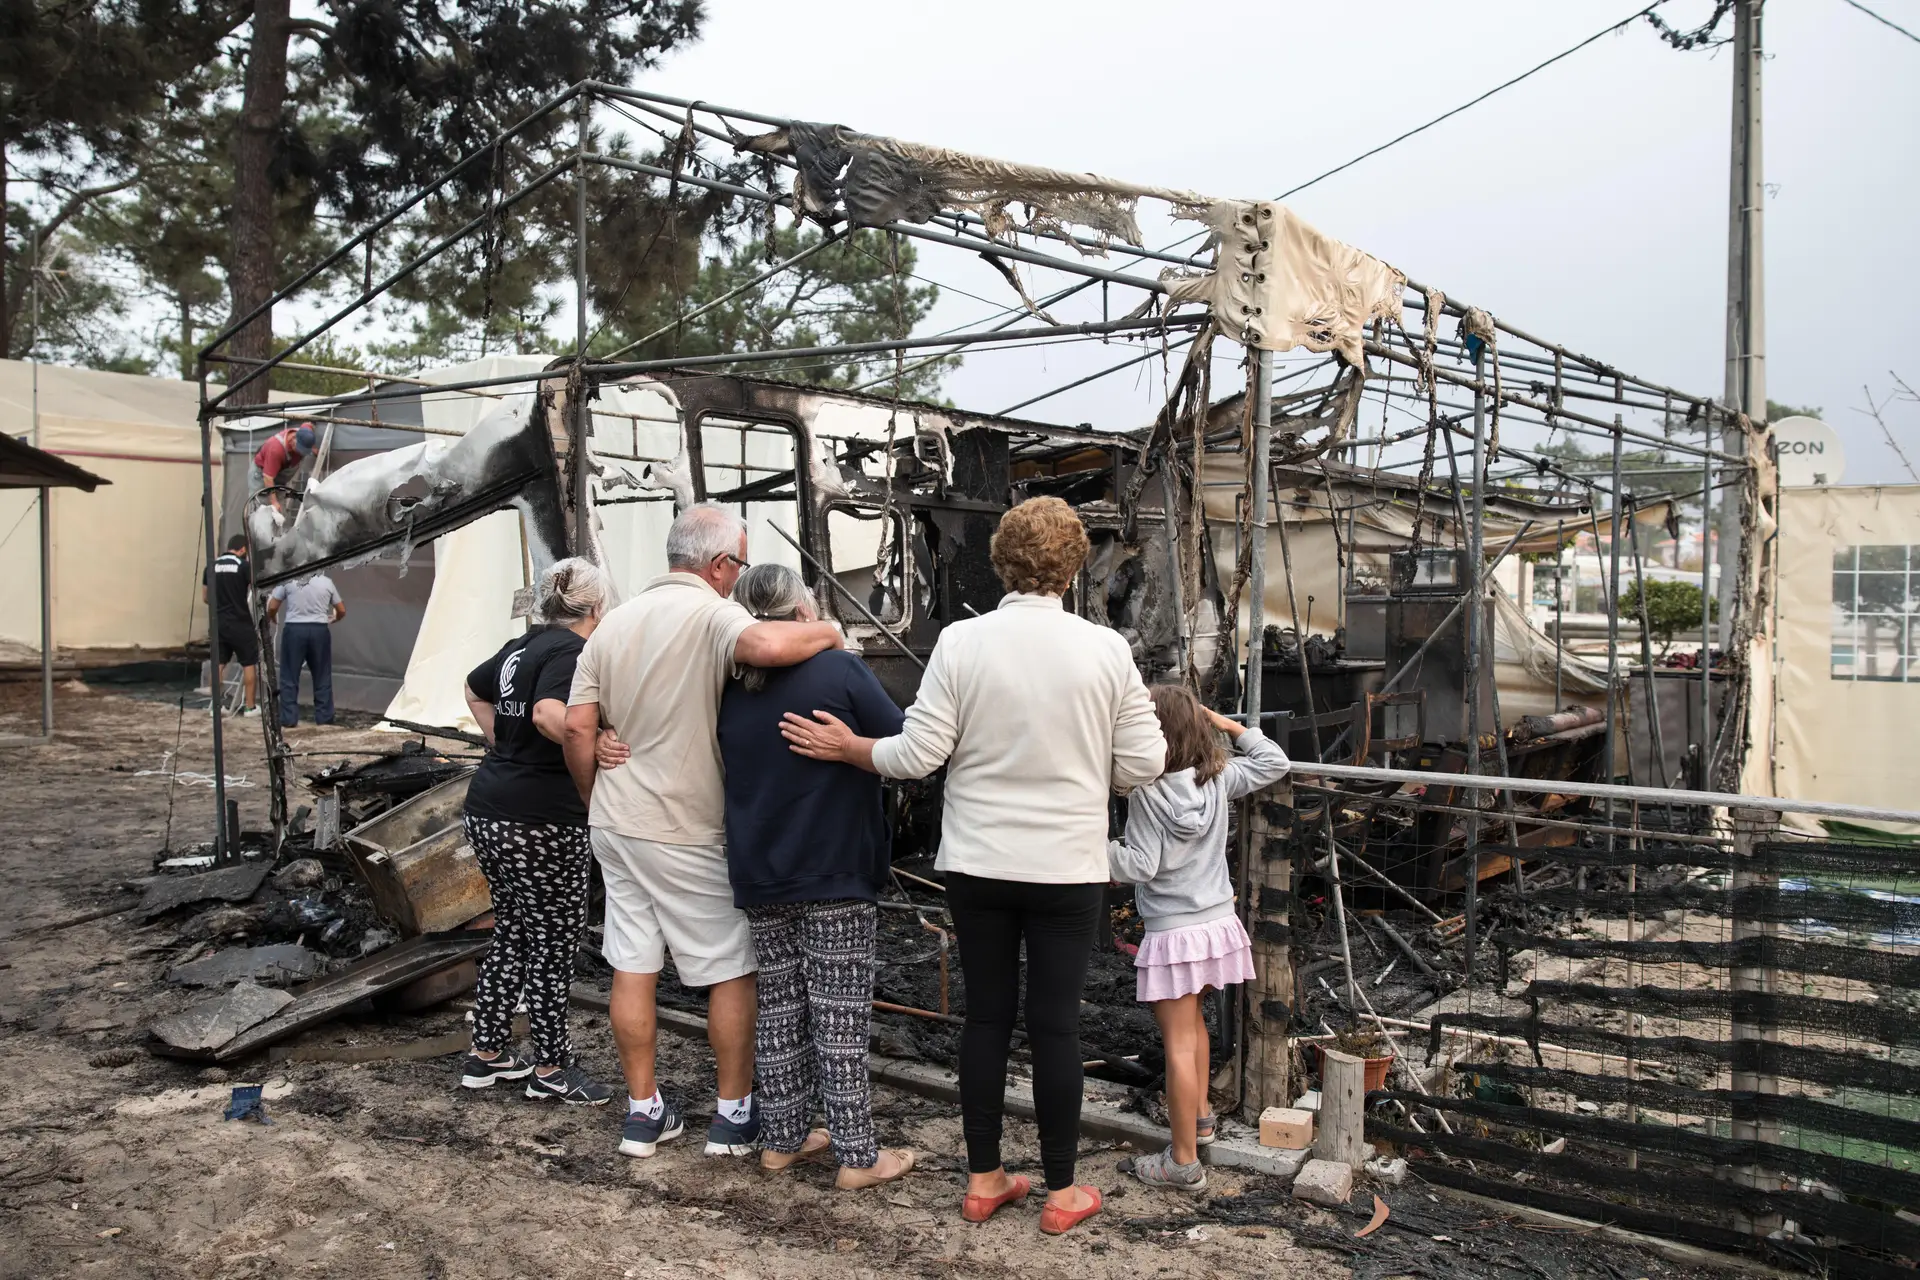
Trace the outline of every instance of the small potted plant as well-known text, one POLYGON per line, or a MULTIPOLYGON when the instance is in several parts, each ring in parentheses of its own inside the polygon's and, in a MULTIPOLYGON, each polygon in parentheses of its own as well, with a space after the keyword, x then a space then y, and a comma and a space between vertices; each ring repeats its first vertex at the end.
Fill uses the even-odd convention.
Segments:
POLYGON ((1330 1043, 1335 1050, 1364 1059, 1364 1087, 1369 1092, 1385 1088, 1394 1053, 1391 1044, 1379 1030, 1351 1026, 1335 1033, 1330 1043))

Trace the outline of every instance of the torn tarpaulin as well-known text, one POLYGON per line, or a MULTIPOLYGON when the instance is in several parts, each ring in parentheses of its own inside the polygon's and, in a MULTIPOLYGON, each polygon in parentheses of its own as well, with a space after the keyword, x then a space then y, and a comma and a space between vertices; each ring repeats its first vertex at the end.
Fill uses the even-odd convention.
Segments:
POLYGON ((794 190, 804 211, 816 215, 830 214, 840 202, 840 175, 852 158, 852 150, 841 138, 851 132, 843 126, 796 122, 785 131, 786 153, 792 156, 798 167, 794 190))
POLYGON ((1124 182, 1092 173, 1065 171, 993 159, 954 150, 861 133, 839 125, 798 123, 741 141, 742 150, 793 157, 800 170, 795 189, 803 209, 820 216, 829 215, 842 199, 849 220, 859 225, 929 221, 942 207, 967 209, 981 214, 995 237, 1011 231, 1055 232, 1074 224, 1137 246, 1143 242, 1133 211, 1142 196, 1166 200, 1192 216, 1211 202, 1196 193, 1124 182), (1017 225, 1006 211, 1015 202, 1027 206, 1027 223, 1017 225))
POLYGON ((566 554, 567 544, 547 415, 536 397, 520 395, 498 407, 457 440, 431 436, 420 443, 359 458, 307 486, 293 521, 269 505, 254 506, 248 517, 248 533, 255 551, 255 582, 262 587, 333 564, 355 564, 438 537, 509 504, 522 512, 534 573, 566 554))
POLYGON ((165 1047, 162 1052, 177 1052, 192 1055, 214 1050, 281 1011, 295 1000, 288 992, 264 987, 250 981, 242 981, 224 994, 197 1003, 183 1011, 153 1024, 151 1032, 165 1047))
POLYGON ((1199 276, 1163 273, 1171 302, 1201 301, 1210 304, 1221 332, 1256 348, 1283 352, 1301 346, 1315 352, 1338 351, 1351 367, 1362 364, 1365 325, 1377 318, 1399 319, 1405 276, 1389 265, 1319 231, 1276 202, 1217 201, 1198 211, 1178 214, 1208 223, 1219 241, 1219 269, 1199 276))

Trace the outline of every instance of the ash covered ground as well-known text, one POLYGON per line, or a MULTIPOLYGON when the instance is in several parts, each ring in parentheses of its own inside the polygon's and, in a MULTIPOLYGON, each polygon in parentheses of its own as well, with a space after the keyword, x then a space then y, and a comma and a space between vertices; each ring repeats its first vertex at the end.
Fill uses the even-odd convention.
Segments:
MULTIPOLYGON (((1109 1192, 1111 1209, 1092 1228, 1055 1241, 1040 1236, 1031 1210, 970 1228, 956 1214, 965 1171, 954 1108, 883 1087, 875 1092, 882 1139, 922 1150, 921 1172, 879 1193, 837 1194, 824 1168, 770 1183, 744 1163, 703 1159, 694 1144, 646 1162, 619 1157, 614 1109, 550 1109, 501 1090, 476 1095, 454 1087, 455 1057, 355 1062, 309 1060, 397 1053, 464 1027, 459 1004, 400 1015, 360 1007, 251 1061, 216 1069, 149 1055, 146 1026, 198 997, 165 980, 171 966, 217 945, 188 927, 202 910, 184 909, 140 923, 126 882, 152 873, 156 853, 191 849, 212 828, 209 790, 168 787, 157 771, 176 746, 183 771, 210 767, 209 734, 201 714, 182 718, 174 701, 61 689, 55 744, 0 752, 0 971, 0 1063, 8 1106, 0 1124, 0 1277, 146 1277, 875 1276, 1438 1275, 1467 1277, 1703 1275, 1626 1246, 1523 1226, 1508 1216, 1409 1186, 1390 1193, 1394 1226, 1356 1242, 1357 1219, 1300 1205, 1274 1181, 1215 1170, 1209 1194, 1196 1200, 1139 1188, 1115 1168, 1126 1150, 1086 1143, 1081 1176, 1109 1192), (263 1084, 271 1127, 220 1119, 234 1084, 263 1084)), ((343 963, 381 926, 330 864, 319 884, 263 892, 264 917, 248 938, 294 936, 343 963), (291 903, 316 898, 336 915, 303 923, 291 903)), ((1140 1054, 1142 1069, 1157 1074, 1149 1020, 1132 1001, 1131 961, 1118 950, 1096 960, 1088 1013, 1088 1053, 1140 1054)), ((936 940, 907 912, 889 912, 881 997, 937 1009, 936 940)), ((704 1046, 662 1034, 663 1077, 703 1122, 714 1082, 704 1046)), ((292 735, 304 769, 392 748, 391 736, 307 727, 292 735)), ((925 1019, 882 1017, 878 1046, 950 1061, 954 1030, 925 1019)), ((610 1080, 617 1073, 604 1017, 581 1013, 574 1026, 586 1065, 610 1080)), ((36 713, 34 686, 0 684, 0 734, 23 730, 36 713)), ((235 732, 229 773, 257 783, 265 775, 258 727, 235 732)), ((1007 1154, 1015 1170, 1038 1171, 1032 1126, 1010 1121, 1007 1154)), ((235 788, 246 825, 265 825, 265 790, 235 788)), ((965 1008, 956 962, 951 1008, 965 1008)))

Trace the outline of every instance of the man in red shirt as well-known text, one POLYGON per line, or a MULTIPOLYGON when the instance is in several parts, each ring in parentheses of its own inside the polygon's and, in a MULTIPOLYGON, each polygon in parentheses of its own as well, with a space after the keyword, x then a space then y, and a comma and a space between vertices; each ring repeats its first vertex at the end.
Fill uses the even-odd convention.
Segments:
MULTIPOLYGON (((290 480, 293 473, 314 447, 315 433, 311 422, 274 432, 253 457, 250 478, 251 489, 254 493, 283 484, 282 476, 290 480)), ((276 489, 269 496, 276 510, 282 509, 281 493, 276 489)))

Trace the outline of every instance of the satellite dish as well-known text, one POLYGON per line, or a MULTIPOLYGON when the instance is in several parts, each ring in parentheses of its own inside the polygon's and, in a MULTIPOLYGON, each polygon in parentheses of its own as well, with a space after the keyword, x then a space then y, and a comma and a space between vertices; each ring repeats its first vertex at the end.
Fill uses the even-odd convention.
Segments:
POLYGON ((1844 448, 1836 432, 1821 420, 1807 416, 1791 416, 1772 423, 1773 441, 1769 450, 1779 470, 1782 487, 1799 487, 1838 485, 1843 478, 1845 466, 1844 448))

